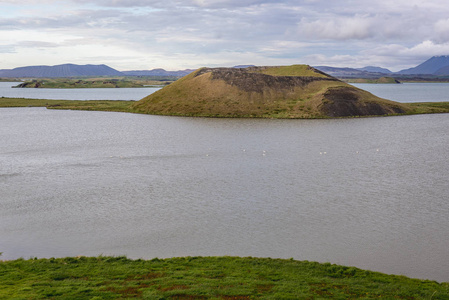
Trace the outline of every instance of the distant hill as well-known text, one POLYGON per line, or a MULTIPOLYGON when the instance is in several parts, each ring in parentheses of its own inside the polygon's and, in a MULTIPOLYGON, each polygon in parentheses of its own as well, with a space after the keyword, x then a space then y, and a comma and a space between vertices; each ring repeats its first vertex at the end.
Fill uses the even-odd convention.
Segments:
POLYGON ((103 64, 101 65, 85 65, 65 64, 60 65, 52 66, 35 66, 21 67, 13 69, 5 70, 0 70, 0 77, 6 77, 21 78, 25 77, 38 78, 71 77, 90 76, 123 76, 122 73, 110 67, 103 64))
POLYGON ((167 71, 161 68, 156 68, 158 69, 146 70, 141 70, 123 71, 122 73, 127 76, 171 76, 182 77, 189 74, 195 70, 193 69, 188 69, 176 71, 167 71))
POLYGON ((344 68, 325 66, 315 66, 313 67, 332 76, 339 77, 343 77, 347 76, 354 77, 363 76, 368 72, 364 71, 358 70, 354 68, 344 68))
POLYGON ((378 78, 384 76, 392 72, 387 69, 376 67, 352 68, 344 68, 325 66, 314 66, 315 68, 332 76, 340 78, 378 78))
POLYGON ((388 69, 379 67, 371 66, 365 66, 367 67, 360 68, 356 68, 357 70, 369 72, 374 73, 382 73, 386 74, 393 73, 388 69))
POLYGON ((406 75, 411 74, 417 74, 440 75, 449 75, 449 69, 446 67, 449 67, 449 56, 433 56, 433 57, 415 67, 399 71, 398 74, 402 74, 406 75))
POLYGON ((143 113, 167 115, 222 117, 293 118, 312 118, 381 115, 403 113, 408 110, 407 106, 399 103, 379 98, 370 93, 343 82, 310 66, 304 65, 294 65, 292 66, 233 68, 201 68, 137 102, 132 107, 137 111, 143 113))

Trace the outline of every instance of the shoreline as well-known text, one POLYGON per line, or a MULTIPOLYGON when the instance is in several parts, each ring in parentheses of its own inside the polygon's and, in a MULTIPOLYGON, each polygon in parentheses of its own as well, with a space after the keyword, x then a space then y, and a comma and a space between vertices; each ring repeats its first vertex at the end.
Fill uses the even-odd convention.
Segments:
MULTIPOLYGON (((123 112, 143 114, 172 116, 195 117, 233 118, 249 118, 272 119, 317 119, 315 118, 284 118, 277 116, 256 117, 249 115, 239 115, 231 116, 223 114, 224 115, 211 115, 199 113, 194 115, 186 114, 161 114, 143 113, 133 108, 133 105, 139 101, 119 100, 58 100, 42 99, 16 98, 0 97, 0 108, 15 107, 45 107, 48 109, 73 110, 98 111, 123 112)), ((374 116, 362 116, 365 117, 373 117, 396 116, 423 114, 449 113, 449 101, 447 102, 429 102, 401 103, 410 107, 410 111, 402 114, 394 114, 374 116)), ((347 118, 362 117, 360 116, 353 116, 349 117, 338 117, 341 118, 347 118)))

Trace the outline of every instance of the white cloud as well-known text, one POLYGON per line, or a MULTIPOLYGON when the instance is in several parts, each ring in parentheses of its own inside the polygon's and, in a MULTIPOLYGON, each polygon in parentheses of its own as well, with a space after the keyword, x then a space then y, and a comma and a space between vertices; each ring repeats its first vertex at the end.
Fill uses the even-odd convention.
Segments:
POLYGON ((437 44, 429 40, 427 40, 411 48, 403 50, 404 54, 411 56, 425 56, 444 55, 449 53, 449 43, 447 43, 437 44))

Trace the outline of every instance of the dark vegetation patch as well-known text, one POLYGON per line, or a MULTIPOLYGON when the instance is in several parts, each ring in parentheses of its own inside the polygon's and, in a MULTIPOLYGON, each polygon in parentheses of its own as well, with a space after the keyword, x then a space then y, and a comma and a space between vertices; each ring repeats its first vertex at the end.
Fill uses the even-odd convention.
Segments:
POLYGON ((211 72, 213 80, 223 80, 229 85, 238 87, 240 89, 246 92, 254 92, 261 93, 265 90, 269 89, 280 90, 292 90, 296 87, 300 87, 302 88, 315 81, 339 81, 338 79, 331 77, 303 76, 273 76, 255 72, 259 68, 254 67, 246 69, 226 68, 203 68, 195 75, 198 76, 211 72))
POLYGON ((365 116, 396 114, 401 114, 406 112, 403 108, 393 105, 387 105, 381 102, 361 101, 361 96, 360 91, 350 87, 341 86, 343 87, 330 88, 324 95, 325 100, 323 102, 322 109, 325 114, 331 117, 365 116))

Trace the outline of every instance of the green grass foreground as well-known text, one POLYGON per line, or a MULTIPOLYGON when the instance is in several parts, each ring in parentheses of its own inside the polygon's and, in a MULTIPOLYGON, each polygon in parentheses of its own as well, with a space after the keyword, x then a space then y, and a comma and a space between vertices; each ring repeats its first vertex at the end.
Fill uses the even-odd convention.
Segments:
POLYGON ((402 276, 390 275, 326 263, 267 258, 213 257, 193 257, 145 260, 132 260, 125 257, 69 257, 63 258, 17 260, 0 262, 0 299, 126 299, 133 298, 156 299, 312 299, 321 298, 344 299, 371 299, 375 298, 400 299, 449 299, 449 283, 438 283, 434 281, 412 279, 402 276))
MULTIPOLYGON (((124 112, 135 113, 142 113, 134 108, 135 101, 105 100, 90 100, 86 101, 82 100, 55 100, 39 99, 17 98, 12 98, 0 97, 0 107, 45 107, 49 109, 76 110, 99 111, 124 112)), ((442 113, 449 113, 449 102, 423 102, 419 103, 403 103, 411 108, 407 115, 419 114, 442 113)), ((275 112, 272 114, 268 114, 263 118, 282 118, 275 112)), ((205 115, 205 117, 221 117, 221 116, 214 114, 209 116, 205 115)), ((222 117, 230 117, 225 114, 224 113, 222 117)), ((178 116, 192 116, 188 114, 178 116)), ((251 117, 250 115, 242 117, 251 117)))

